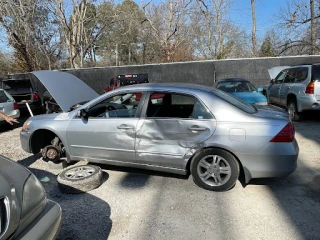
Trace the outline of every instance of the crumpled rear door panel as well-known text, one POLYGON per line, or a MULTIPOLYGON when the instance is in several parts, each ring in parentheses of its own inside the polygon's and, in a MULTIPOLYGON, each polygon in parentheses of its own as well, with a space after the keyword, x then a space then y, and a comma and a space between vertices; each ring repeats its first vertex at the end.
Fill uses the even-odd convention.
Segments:
POLYGON ((135 148, 136 152, 136 158, 138 163, 177 168, 181 168, 184 155, 187 153, 190 148, 198 148, 198 145, 206 140, 214 133, 216 126, 216 120, 214 119, 207 120, 189 119, 140 119, 137 127, 135 148))

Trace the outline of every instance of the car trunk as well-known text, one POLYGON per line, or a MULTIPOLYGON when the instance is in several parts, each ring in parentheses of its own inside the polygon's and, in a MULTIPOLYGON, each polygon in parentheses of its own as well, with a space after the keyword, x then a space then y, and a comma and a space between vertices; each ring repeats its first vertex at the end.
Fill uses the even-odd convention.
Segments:
POLYGON ((259 117, 276 119, 279 120, 288 120, 289 122, 289 116, 287 112, 283 109, 275 106, 270 105, 266 106, 262 105, 255 105, 258 111, 254 115, 259 117))
POLYGON ((33 100, 33 96, 32 87, 30 80, 5 80, 1 82, 3 83, 3 89, 7 91, 15 100, 15 101, 19 103, 22 102, 22 103, 29 102, 33 100))

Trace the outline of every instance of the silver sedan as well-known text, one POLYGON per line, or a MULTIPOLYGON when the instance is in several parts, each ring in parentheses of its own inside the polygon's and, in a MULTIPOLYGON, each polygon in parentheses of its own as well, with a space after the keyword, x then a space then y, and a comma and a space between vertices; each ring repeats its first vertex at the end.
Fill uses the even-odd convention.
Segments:
MULTIPOLYGON (((17 104, 13 98, 9 93, 2 89, 0 89, 0 112, 5 114, 6 115, 15 119, 19 118, 20 116, 20 112, 17 104)), ((3 118, 0 117, 0 125, 6 123, 3 118)))
POLYGON ((182 174, 191 174, 196 184, 207 190, 224 191, 233 187, 242 173, 247 184, 252 178, 280 177, 287 176, 296 169, 299 149, 296 141, 294 128, 286 113, 267 106, 252 106, 216 89, 204 86, 185 84, 142 84, 120 88, 100 96, 83 82, 71 74, 55 71, 41 71, 33 73, 45 86, 64 112, 47 115, 41 115, 30 118, 26 121, 20 134, 22 147, 25 151, 35 153, 42 151, 44 160, 57 161, 64 157, 69 161, 73 160, 133 167, 182 174))

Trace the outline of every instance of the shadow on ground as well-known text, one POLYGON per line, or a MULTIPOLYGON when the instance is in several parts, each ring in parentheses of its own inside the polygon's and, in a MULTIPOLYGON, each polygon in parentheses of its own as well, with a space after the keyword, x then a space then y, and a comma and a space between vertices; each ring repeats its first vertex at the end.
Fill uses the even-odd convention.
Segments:
MULTIPOLYGON (((31 168, 28 169, 41 181, 47 193, 48 198, 59 203, 62 209, 62 221, 60 234, 57 239, 60 240, 104 240, 108 238, 112 227, 112 220, 110 219, 111 211, 110 207, 108 203, 88 193, 74 194, 65 194, 60 192, 57 182, 57 176, 49 172, 42 170, 31 168)), ((19 161, 19 163, 26 167, 27 167, 42 156, 38 154, 19 161)))

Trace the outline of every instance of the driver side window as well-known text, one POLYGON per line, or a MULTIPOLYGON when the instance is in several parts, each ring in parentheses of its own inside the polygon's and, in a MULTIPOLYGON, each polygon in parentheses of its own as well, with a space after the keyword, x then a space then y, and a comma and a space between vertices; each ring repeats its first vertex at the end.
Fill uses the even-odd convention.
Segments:
POLYGON ((89 108, 88 113, 88 117, 91 118, 134 118, 140 101, 142 97, 142 92, 137 92, 139 93, 125 93, 113 96, 104 100, 97 104, 89 108))
POLYGON ((282 83, 283 83, 284 80, 286 75, 287 70, 284 70, 280 72, 275 79, 275 83, 279 83, 277 84, 282 83))

